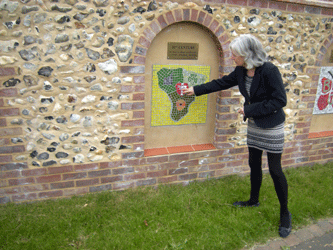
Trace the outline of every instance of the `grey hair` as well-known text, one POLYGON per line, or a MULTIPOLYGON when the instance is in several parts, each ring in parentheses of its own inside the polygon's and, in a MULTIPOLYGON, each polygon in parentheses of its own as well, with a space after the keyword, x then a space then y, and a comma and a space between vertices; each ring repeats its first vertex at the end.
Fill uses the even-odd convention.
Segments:
POLYGON ((243 34, 236 38, 231 42, 229 47, 233 53, 234 52, 237 55, 242 56, 244 57, 245 67, 247 69, 253 69, 251 68, 262 66, 267 60, 267 55, 261 43, 255 36, 248 34, 243 34))

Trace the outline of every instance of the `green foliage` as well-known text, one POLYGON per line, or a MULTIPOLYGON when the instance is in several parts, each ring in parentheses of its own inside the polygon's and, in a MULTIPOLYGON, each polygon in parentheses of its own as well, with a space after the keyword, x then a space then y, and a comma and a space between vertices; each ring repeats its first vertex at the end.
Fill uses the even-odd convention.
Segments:
MULTIPOLYGON (((271 238, 278 237, 279 211, 279 205, 271 178, 267 173, 264 177, 260 197, 261 206, 254 208, 236 208, 232 206, 233 201, 249 199, 249 177, 230 176, 218 180, 214 179, 201 182, 193 182, 186 186, 177 185, 153 187, 142 187, 119 192, 105 192, 92 194, 66 199, 62 199, 20 204, 8 204, 0 206, 0 249, 108 249, 163 249, 167 250, 182 249, 238 249, 258 243, 263 243, 271 238)), ((289 208, 292 214, 293 222, 293 228, 296 229, 319 219, 333 216, 333 187, 332 183, 333 169, 333 163, 285 170, 289 186, 289 208)))

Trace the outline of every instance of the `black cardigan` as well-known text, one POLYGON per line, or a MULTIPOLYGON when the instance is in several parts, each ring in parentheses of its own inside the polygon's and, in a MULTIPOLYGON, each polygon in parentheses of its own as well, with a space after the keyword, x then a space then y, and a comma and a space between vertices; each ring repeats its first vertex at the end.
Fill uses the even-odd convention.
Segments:
POLYGON ((194 94, 197 96, 227 89, 238 85, 240 92, 245 97, 244 110, 244 121, 251 116, 258 127, 267 128, 271 128, 285 121, 285 115, 283 108, 287 103, 287 98, 281 75, 277 67, 270 62, 266 62, 261 66, 256 68, 250 90, 250 97, 248 94, 245 87, 245 77, 248 71, 243 67, 237 66, 233 72, 223 77, 201 85, 194 86, 194 94))

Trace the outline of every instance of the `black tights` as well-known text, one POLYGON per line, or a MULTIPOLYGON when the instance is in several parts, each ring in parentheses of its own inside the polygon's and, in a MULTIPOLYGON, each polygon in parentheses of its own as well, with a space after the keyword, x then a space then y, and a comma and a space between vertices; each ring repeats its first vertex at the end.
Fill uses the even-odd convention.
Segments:
MULTIPOLYGON (((275 188, 280 204, 280 220, 281 224, 286 224, 282 221, 284 217, 288 217, 288 186, 286 178, 282 170, 281 163, 281 153, 271 153, 267 152, 269 171, 274 183, 275 188)), ((262 182, 262 155, 263 151, 255 148, 249 147, 249 165, 251 169, 250 177, 251 179, 251 186, 250 203, 257 203, 259 200, 259 193, 262 182)))

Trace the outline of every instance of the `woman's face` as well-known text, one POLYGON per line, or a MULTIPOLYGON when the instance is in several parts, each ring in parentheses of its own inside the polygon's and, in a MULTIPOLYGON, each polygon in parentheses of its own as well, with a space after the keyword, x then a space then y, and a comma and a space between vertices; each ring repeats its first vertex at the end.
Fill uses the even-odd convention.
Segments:
POLYGON ((236 66, 244 66, 244 57, 242 56, 237 55, 236 53, 232 51, 232 54, 231 59, 234 60, 235 64, 236 62, 236 66))

